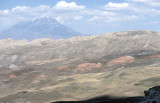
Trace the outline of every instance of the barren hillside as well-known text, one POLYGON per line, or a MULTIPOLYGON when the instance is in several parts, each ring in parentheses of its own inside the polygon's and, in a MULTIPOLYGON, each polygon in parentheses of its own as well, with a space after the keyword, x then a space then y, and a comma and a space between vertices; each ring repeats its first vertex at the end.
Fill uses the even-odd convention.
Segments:
POLYGON ((0 40, 0 98, 0 102, 13 102, 13 103, 30 101, 34 103, 41 103, 65 100, 85 100, 94 97, 104 95, 109 95, 117 97, 139 96, 143 96, 143 91, 153 86, 160 85, 159 81, 160 79, 159 75, 160 67, 160 34, 156 32, 150 31, 128 31, 124 32, 107 33, 102 35, 91 36, 89 37, 86 36, 74 37, 67 39, 61 39, 57 40, 49 39, 39 39, 31 41, 23 40, 15 41, 17 40, 8 39, 0 40))

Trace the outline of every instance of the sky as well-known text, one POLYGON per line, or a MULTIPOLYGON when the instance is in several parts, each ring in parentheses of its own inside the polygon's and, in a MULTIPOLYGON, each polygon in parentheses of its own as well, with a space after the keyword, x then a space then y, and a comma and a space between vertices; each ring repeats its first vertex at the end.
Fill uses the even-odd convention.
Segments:
POLYGON ((14 25, 19 22, 28 20, 32 20, 36 18, 45 17, 49 17, 54 18, 61 23, 81 33, 88 34, 102 34, 108 32, 117 32, 121 31, 138 30, 150 30, 160 32, 160 0, 0 0, 0 31, 2 31, 14 25))

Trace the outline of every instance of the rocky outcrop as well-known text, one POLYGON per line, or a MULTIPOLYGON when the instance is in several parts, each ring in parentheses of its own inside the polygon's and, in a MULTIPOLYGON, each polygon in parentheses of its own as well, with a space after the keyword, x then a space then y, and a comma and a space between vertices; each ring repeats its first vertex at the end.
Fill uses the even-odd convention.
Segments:
POLYGON ((160 86, 155 86, 155 87, 148 89, 150 90, 144 91, 145 95, 144 101, 142 102, 138 102, 141 103, 160 103, 160 86))

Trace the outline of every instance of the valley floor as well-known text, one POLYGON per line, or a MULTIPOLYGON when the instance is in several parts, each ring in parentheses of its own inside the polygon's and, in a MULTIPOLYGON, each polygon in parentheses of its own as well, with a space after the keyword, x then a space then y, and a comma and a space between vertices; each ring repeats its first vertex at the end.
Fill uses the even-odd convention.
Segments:
POLYGON ((115 97, 125 97, 142 96, 144 95, 143 91, 154 86, 160 85, 160 66, 157 65, 159 64, 151 64, 153 65, 135 67, 127 68, 121 68, 114 70, 105 72, 95 73, 78 74, 69 76, 62 76, 48 77, 44 75, 41 75, 40 80, 41 81, 31 80, 27 80, 27 79, 22 82, 18 82, 18 81, 11 84, 1 85, 0 88, 1 93, 0 96, 1 97, 0 102, 12 102, 10 103, 25 102, 29 101, 32 103, 41 103, 59 101, 69 101, 82 100, 86 100, 95 97, 104 96, 102 95, 107 95, 115 97))

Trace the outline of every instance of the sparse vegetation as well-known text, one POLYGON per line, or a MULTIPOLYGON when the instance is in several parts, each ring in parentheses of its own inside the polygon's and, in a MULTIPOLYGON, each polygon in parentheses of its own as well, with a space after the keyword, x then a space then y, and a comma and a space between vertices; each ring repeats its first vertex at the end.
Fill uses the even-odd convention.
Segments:
POLYGON ((36 40, 29 42, 9 40, 0 40, 0 60, 2 61, 0 65, 0 102, 15 102, 19 101, 23 102, 30 101, 34 103, 41 103, 53 101, 72 100, 85 100, 94 97, 102 95, 111 95, 117 97, 139 96, 143 96, 142 90, 143 91, 153 86, 160 85, 159 81, 160 67, 160 53, 159 49, 160 49, 159 41, 160 37, 158 33, 149 31, 128 31, 130 32, 112 33, 106 34, 98 36, 93 36, 84 38, 82 37, 74 37, 69 39, 63 40, 42 39, 36 40), (137 32, 142 35, 137 35, 135 39, 135 36, 137 32), (146 47, 146 43, 152 44, 146 47), (154 34, 154 36, 151 40, 151 38, 154 34), (146 41, 150 39, 150 42, 146 41))

